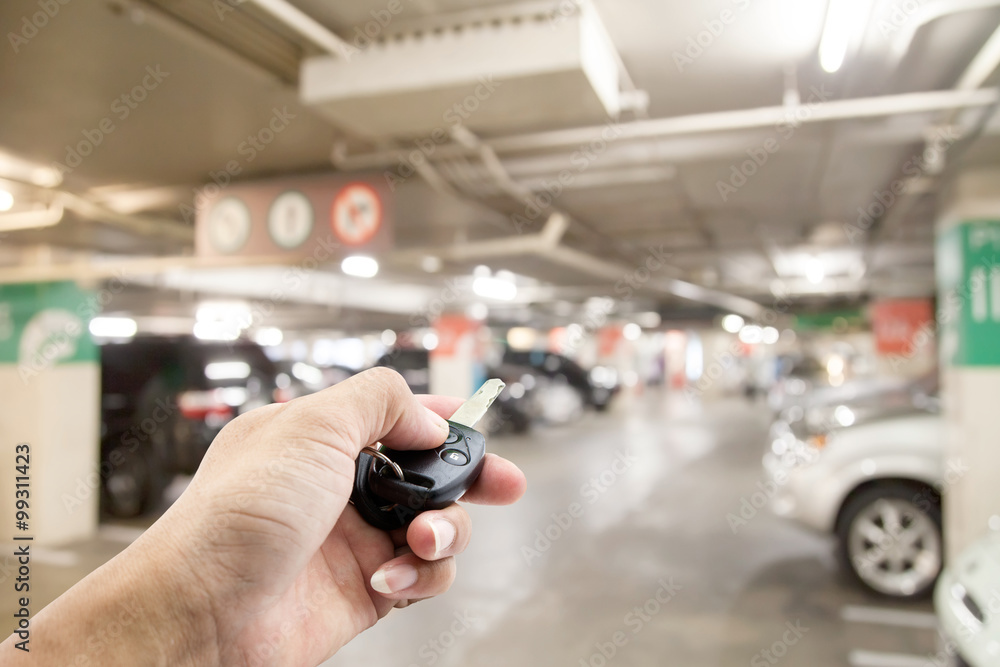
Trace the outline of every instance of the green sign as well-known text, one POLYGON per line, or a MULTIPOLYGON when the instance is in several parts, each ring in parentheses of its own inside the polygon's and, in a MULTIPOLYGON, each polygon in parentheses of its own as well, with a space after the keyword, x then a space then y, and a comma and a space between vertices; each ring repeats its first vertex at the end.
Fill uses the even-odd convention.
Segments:
POLYGON ((101 308, 97 298, 92 292, 82 290, 73 282, 0 285, 0 363, 18 365, 21 376, 26 382, 48 368, 61 364, 80 362, 95 362, 98 358, 98 351, 90 336, 88 329, 90 320, 101 308))
POLYGON ((850 329, 864 326, 865 319, 861 309, 846 309, 813 313, 800 313, 795 315, 793 321, 793 328, 800 331, 832 330, 836 332, 843 332, 850 329))
POLYGON ((938 237, 936 253, 939 304, 938 313, 941 361, 943 365, 960 366, 1000 366, 1000 221, 967 221, 950 228, 938 237))

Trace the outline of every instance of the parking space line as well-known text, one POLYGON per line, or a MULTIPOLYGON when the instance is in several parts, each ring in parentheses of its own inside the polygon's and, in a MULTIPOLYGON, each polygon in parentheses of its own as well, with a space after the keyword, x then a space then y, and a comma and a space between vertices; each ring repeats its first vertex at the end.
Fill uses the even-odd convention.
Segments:
POLYGON ((853 667, 932 667, 932 662, 926 657, 913 655, 859 650, 851 652, 848 657, 849 664, 853 667))
POLYGON ((98 532, 99 537, 108 541, 130 544, 140 537, 145 532, 145 528, 134 527, 110 524, 104 524, 99 527, 98 532))
POLYGON ((37 563, 58 567, 73 567, 77 565, 79 561, 79 557, 77 553, 69 550, 60 550, 35 547, 31 551, 31 559, 37 563))
POLYGON ((842 619, 849 622, 874 624, 927 629, 936 629, 938 624, 934 614, 926 612, 916 612, 885 608, 854 605, 846 605, 841 610, 842 619))

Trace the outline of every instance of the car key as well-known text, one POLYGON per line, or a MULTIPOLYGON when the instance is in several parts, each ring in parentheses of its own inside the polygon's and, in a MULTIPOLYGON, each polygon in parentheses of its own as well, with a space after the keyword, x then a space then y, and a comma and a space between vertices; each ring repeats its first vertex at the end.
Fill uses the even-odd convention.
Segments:
POLYGON ((434 449, 415 451, 401 451, 380 447, 366 447, 357 459, 354 490, 351 499, 359 513, 368 523, 385 531, 406 526, 421 511, 443 508, 458 500, 472 485, 483 468, 485 454, 485 437, 473 428, 482 418, 506 385, 499 379, 490 379, 452 415, 448 422, 450 428, 448 437, 442 445, 434 449))

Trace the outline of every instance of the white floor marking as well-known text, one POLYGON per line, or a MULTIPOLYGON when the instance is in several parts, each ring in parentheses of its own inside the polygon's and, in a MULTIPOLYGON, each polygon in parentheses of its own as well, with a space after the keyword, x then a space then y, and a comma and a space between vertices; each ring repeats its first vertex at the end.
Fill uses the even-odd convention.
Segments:
POLYGON ((936 629, 938 625, 935 615, 927 612, 918 612, 876 607, 849 605, 841 608, 841 616, 843 620, 850 622, 917 628, 936 629))
POLYGON ((75 567, 79 562, 79 558, 76 552, 65 550, 48 549, 44 548, 35 547, 30 550, 31 560, 36 563, 59 567, 75 567))
POLYGON ((130 544, 140 537, 145 532, 144 528, 126 526, 110 524, 100 525, 98 531, 99 537, 108 541, 130 544))
POLYGON ((850 653, 848 657, 849 664, 853 667, 933 667, 933 663, 927 657, 904 654, 857 650, 850 653))

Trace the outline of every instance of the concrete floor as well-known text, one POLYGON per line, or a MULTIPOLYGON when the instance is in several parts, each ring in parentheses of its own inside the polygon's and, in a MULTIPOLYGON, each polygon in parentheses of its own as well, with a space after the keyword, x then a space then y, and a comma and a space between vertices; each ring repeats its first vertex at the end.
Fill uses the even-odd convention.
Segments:
MULTIPOLYGON (((326 663, 331 667, 431 667, 535 665, 600 666, 682 665, 699 667, 779 664, 791 667, 930 665, 937 641, 929 603, 899 604, 868 596, 837 571, 831 542, 763 512, 734 534, 726 519, 761 482, 760 458, 767 411, 733 399, 699 408, 652 393, 639 399, 620 402, 610 414, 590 415, 573 426, 540 430, 525 438, 492 438, 489 448, 519 463, 529 478, 526 499, 512 508, 471 507, 477 532, 467 553, 460 558, 458 578, 450 594, 392 614, 326 663)), ((120 549, 136 534, 133 526, 105 527, 100 540, 36 557, 31 578, 40 585, 35 599, 45 603, 120 549)), ((8 619, 6 596, 0 613, 8 619)))

